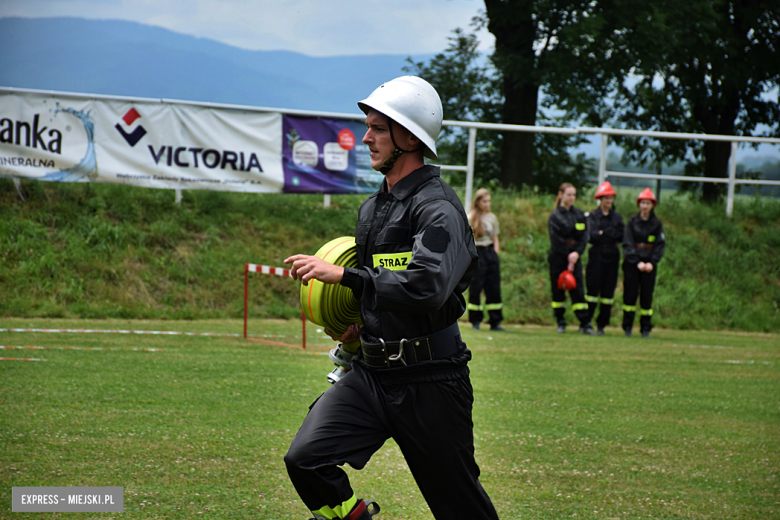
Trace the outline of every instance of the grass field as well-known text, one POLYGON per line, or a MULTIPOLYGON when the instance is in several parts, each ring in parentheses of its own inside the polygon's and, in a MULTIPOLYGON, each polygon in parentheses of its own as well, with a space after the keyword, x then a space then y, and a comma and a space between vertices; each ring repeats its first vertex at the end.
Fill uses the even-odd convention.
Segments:
MULTIPOLYGON (((776 334, 679 331, 657 328, 649 339, 625 338, 612 329, 602 338, 555 334, 552 327, 509 327, 508 333, 474 332, 461 325, 474 356, 471 365, 476 401, 474 411, 475 441, 483 482, 502 519, 615 518, 780 519, 780 336, 776 334)), ((241 321, 100 321, 1 319, 0 328, 132 330, 219 333, 223 336, 0 331, 0 346, 39 347, 43 349, 3 349, 0 357, 46 359, 42 361, 0 360, 0 518, 62 518, 68 515, 55 513, 11 514, 12 486, 124 486, 125 513, 80 513, 77 518, 226 518, 303 519, 310 517, 288 481, 282 458, 310 403, 329 386, 324 378, 332 366, 325 354, 332 344, 309 323, 307 351, 243 339, 241 321)), ((396 445, 389 441, 360 473, 348 469, 358 493, 381 503, 381 520, 432 519, 396 445)), ((301 321, 254 320, 248 329, 256 338, 300 345, 301 321)))

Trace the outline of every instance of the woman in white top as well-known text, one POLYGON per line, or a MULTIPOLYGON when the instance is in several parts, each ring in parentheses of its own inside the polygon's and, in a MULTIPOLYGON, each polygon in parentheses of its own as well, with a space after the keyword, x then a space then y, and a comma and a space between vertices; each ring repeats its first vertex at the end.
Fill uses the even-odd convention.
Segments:
POLYGON ((485 188, 476 191, 468 218, 473 230, 479 258, 479 266, 472 279, 469 290, 469 302, 467 306, 469 313, 469 320, 472 324, 474 330, 479 330, 480 324, 484 316, 484 311, 488 312, 488 321, 491 326, 491 330, 504 331, 500 324, 503 319, 500 283, 499 242, 499 224, 497 218, 491 211, 491 196, 485 188), (481 305, 481 294, 484 289, 485 296, 485 304, 481 305))

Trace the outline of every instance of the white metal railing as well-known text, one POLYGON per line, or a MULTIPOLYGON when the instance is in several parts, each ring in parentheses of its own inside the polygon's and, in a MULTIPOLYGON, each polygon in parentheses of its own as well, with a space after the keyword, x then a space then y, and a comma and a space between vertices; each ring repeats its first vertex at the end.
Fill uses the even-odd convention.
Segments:
POLYGON ((470 204, 473 188, 474 153, 476 141, 476 131, 480 129, 496 131, 507 131, 567 134, 601 134, 601 139, 598 178, 598 184, 602 184, 607 177, 619 177, 677 181, 686 182, 708 182, 728 184, 726 214, 731 217, 736 184, 771 185, 780 187, 780 181, 741 179, 736 179, 736 154, 739 143, 780 144, 780 138, 772 138, 703 134, 629 130, 583 127, 567 128, 452 121, 444 121, 444 126, 457 126, 469 129, 469 139, 467 164, 465 168, 461 166, 441 165, 442 170, 467 171, 465 203, 470 204), (609 135, 642 136, 660 139, 706 140, 731 142, 731 152, 728 170, 728 178, 694 177, 609 171, 606 168, 606 153, 609 135))
MULTIPOLYGON (((465 171, 467 176, 466 183, 465 204, 470 204, 473 188, 473 180, 476 150, 476 140, 477 130, 532 132, 560 134, 601 134, 601 142, 598 179, 599 185, 608 177, 621 177, 669 180, 688 182, 708 182, 728 184, 726 213, 729 217, 732 213, 735 186, 739 184, 769 185, 780 186, 780 181, 736 179, 736 152, 740 143, 780 144, 780 138, 772 138, 650 131, 582 127, 568 128, 488 123, 444 120, 442 125, 468 128, 469 141, 466 165, 439 165, 442 169, 452 171, 465 171), (606 166, 606 153, 609 135, 619 135, 665 139, 725 141, 732 143, 729 165, 729 173, 728 178, 694 177, 607 171, 606 166)), ((272 112, 311 117, 320 117, 361 120, 366 117, 362 114, 352 114, 332 112, 274 108, 180 100, 161 98, 147 98, 64 92, 58 91, 0 87, 0 91, 60 95, 84 99, 122 100, 131 102, 164 103, 253 112, 272 112)), ((327 208, 330 204, 330 196, 325 194, 324 204, 327 208)), ((178 203, 181 199, 181 191, 177 190, 176 198, 178 203)))

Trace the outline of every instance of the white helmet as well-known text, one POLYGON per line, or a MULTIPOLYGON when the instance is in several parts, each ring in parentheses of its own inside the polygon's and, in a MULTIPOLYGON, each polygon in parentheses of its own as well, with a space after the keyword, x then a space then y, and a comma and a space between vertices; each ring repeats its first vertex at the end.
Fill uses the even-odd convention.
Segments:
POLYGON ((443 117, 443 110, 440 98, 436 91, 427 81, 415 76, 403 76, 385 83, 372 92, 368 98, 358 103, 359 108, 366 114, 373 109, 385 115, 408 130, 425 145, 424 156, 433 159, 437 159, 436 140, 441 129, 443 117))

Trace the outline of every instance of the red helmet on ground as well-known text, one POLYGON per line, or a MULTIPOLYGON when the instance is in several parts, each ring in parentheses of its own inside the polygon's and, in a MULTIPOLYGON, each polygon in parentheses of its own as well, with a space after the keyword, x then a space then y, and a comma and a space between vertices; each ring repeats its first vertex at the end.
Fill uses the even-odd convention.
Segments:
POLYGON ((564 290, 571 290, 576 289, 577 284, 576 279, 572 273, 567 269, 562 272, 559 277, 557 284, 559 289, 564 290))
POLYGON ((643 190, 637 198, 637 206, 641 200, 648 200, 652 201, 654 206, 657 205, 657 201, 653 193, 649 187, 643 190))
POLYGON ((609 181, 606 181, 600 185, 597 190, 595 194, 594 199, 598 199, 605 196, 616 196, 616 193, 613 188, 609 181))

